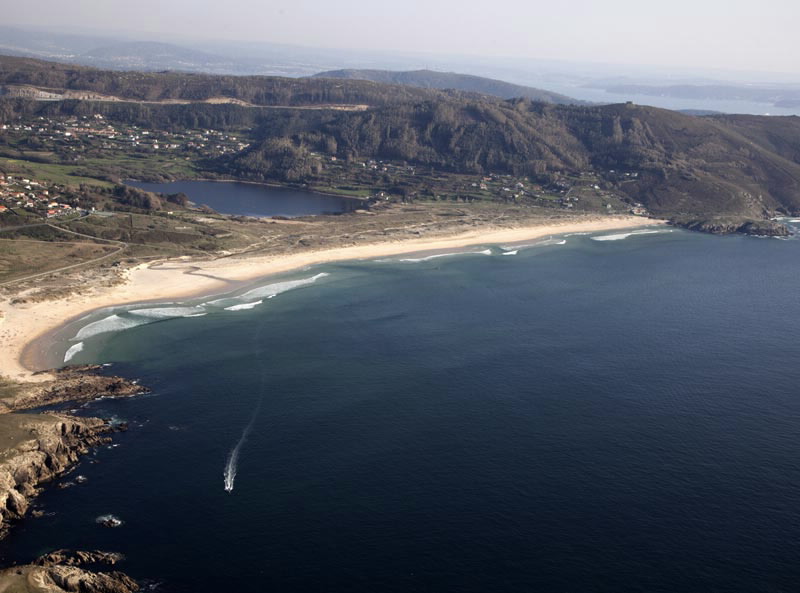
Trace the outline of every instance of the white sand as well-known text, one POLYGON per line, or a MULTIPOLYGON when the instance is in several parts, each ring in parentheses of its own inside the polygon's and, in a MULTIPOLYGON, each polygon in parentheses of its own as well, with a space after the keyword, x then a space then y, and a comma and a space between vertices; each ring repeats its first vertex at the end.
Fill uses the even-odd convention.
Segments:
POLYGON ((33 377, 31 372, 44 358, 44 354, 50 344, 45 336, 72 319, 96 309, 144 301, 170 300, 223 292, 236 283, 326 262, 375 258, 423 251, 459 248, 477 244, 507 244, 535 239, 555 234, 604 231, 660 224, 665 222, 630 216, 578 220, 512 229, 484 229, 442 238, 405 240, 306 252, 275 257, 255 256, 199 261, 171 260, 155 264, 143 264, 128 271, 126 283, 114 287, 97 289, 89 294, 33 304, 11 305, 9 301, 0 302, 0 310, 4 316, 0 321, 0 374, 19 380, 32 380, 50 378, 46 376, 33 377))

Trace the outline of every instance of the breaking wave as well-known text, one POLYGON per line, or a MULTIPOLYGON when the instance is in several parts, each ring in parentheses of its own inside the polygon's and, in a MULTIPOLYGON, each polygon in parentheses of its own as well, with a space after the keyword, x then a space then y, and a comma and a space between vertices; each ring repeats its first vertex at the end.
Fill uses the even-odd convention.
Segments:
POLYGON ((408 263, 415 263, 422 262, 444 257, 449 257, 463 255, 491 255, 492 253, 491 249, 485 249, 487 250, 479 251, 456 252, 448 253, 436 254, 419 258, 407 258, 396 260, 380 260, 383 261, 396 261, 408 263))
MULTIPOLYGON (((516 254, 517 250, 544 246, 555 245, 564 245, 567 243, 566 239, 556 239, 550 238, 544 240, 533 243, 518 245, 508 246, 501 246, 501 249, 508 250, 513 250, 516 254)), ((505 255, 506 253, 502 254, 505 255)))
POLYGON ((191 307, 168 307, 144 309, 140 309, 128 311, 128 313, 142 317, 157 320, 184 317, 195 317, 207 314, 203 306, 193 306, 191 307))
MULTIPOLYGON (((257 300, 259 301, 248 303, 244 303, 227 307, 223 310, 230 311, 249 310, 263 303, 263 300, 257 300)), ((271 296, 267 298, 272 298, 271 296)))
POLYGON ((516 255, 518 254, 518 250, 513 250, 511 251, 506 251, 501 254, 501 255, 506 256, 511 256, 516 255))
POLYGON ((275 296, 288 291, 315 283, 319 279, 330 275, 324 272, 315 275, 309 278, 298 280, 281 282, 260 287, 249 291, 237 297, 242 300, 259 299, 265 297, 275 296))
POLYGON ((70 347, 66 352, 63 360, 64 364, 70 361, 73 357, 84 349, 84 342, 78 342, 70 347))
POLYGON ((79 341, 102 334, 125 330, 151 322, 146 318, 134 319, 124 317, 114 314, 97 321, 89 324, 80 329, 72 340, 79 341))
POLYGON ((591 240, 596 241, 610 241, 623 240, 633 236, 651 234, 669 233, 674 232, 670 229, 660 229, 656 230, 642 230, 623 233, 596 236, 590 237, 591 240))
MULTIPOLYGON (((70 341, 79 342, 103 334, 121 331, 160 321, 177 318, 201 317, 208 314, 210 306, 218 306, 230 311, 234 311, 250 309, 262 303, 264 298, 270 298, 293 289, 309 285, 328 275, 327 273, 319 273, 309 278, 275 283, 253 289, 239 296, 219 299, 198 305, 143 308, 123 311, 111 315, 83 326, 70 341)), ((65 353, 65 362, 81 351, 83 345, 75 344, 65 353)))

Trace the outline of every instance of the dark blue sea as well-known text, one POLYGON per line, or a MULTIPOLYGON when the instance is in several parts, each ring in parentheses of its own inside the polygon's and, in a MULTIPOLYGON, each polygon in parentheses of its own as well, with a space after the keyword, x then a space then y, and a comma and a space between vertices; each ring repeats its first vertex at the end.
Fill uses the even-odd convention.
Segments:
POLYGON ((131 429, 82 461, 76 472, 89 480, 70 489, 48 489, 36 503, 48 514, 15 527, 0 549, 3 561, 25 561, 57 547, 114 550, 127 555, 118 568, 167 592, 616 592, 797 592, 800 578, 800 241, 672 232, 568 236, 525 246, 481 246, 459 255, 430 254, 321 266, 205 300, 105 310, 66 328, 53 356, 112 364, 107 371, 138 378, 154 392, 144 397, 93 402, 81 412, 128 421, 131 429), (125 523, 115 530, 99 526, 95 519, 111 513, 125 523))

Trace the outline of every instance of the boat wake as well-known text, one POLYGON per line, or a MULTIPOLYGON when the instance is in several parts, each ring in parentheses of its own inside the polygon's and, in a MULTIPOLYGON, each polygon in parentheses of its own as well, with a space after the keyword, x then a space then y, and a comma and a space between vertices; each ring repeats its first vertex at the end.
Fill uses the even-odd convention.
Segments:
POLYGON ((240 451, 247 439, 252 429, 261 407, 260 401, 254 412, 249 422, 243 431, 240 438, 229 454, 227 462, 224 471, 224 488, 226 492, 233 492, 237 470, 240 451))
POLYGON ((238 465, 241 449, 246 442, 253 428, 260 413, 263 402, 266 382, 266 368, 260 352, 260 339, 265 323, 262 322, 253 336, 254 346, 254 353, 260 368, 259 387, 258 391, 259 395, 257 404, 247 424, 244 428, 239 439, 229 453, 225 466, 223 474, 223 478, 224 490, 229 493, 233 492, 238 469, 238 465))

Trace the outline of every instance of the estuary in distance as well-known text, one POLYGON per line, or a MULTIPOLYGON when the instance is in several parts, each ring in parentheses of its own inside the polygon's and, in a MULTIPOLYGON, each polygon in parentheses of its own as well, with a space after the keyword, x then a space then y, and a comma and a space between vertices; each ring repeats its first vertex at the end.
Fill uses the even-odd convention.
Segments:
POLYGON ((170 592, 575 591, 794 591, 800 578, 796 549, 800 536, 800 341, 800 276, 797 272, 800 241, 733 236, 717 237, 664 228, 656 232, 557 237, 533 246, 486 246, 448 257, 398 256, 387 260, 326 265, 197 302, 129 307, 99 313, 64 329, 54 363, 70 348, 72 362, 100 362, 153 388, 151 396, 93 402, 84 412, 130 421, 132 429, 81 462, 77 471, 89 480, 69 490, 47 489, 39 499, 46 516, 20 525, 2 543, 3 561, 26 560, 52 548, 113 549, 127 554, 124 571, 170 592), (123 526, 105 530, 94 521, 106 513, 120 517, 123 526))

